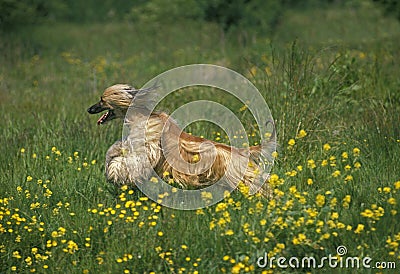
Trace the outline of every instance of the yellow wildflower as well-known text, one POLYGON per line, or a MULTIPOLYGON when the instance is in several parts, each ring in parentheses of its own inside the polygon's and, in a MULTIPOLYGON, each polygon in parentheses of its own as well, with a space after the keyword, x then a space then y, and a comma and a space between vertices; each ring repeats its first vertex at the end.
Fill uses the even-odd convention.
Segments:
POLYGON ((389 187, 384 187, 383 190, 384 193, 390 193, 391 192, 391 188, 389 187))
POLYGON ((354 233, 359 234, 364 230, 364 225, 362 224, 358 224, 357 228, 355 229, 354 233))
POLYGON ((341 173, 340 170, 337 170, 333 172, 332 175, 334 177, 336 177, 340 176, 341 173))
POLYGON ((392 197, 388 199, 387 202, 392 205, 396 205, 396 199, 392 197))
POLYGON ((322 207, 325 203, 325 196, 320 194, 319 193, 316 197, 316 205, 320 207, 322 207))
POLYGON ((312 169, 316 168, 316 165, 314 160, 312 159, 308 160, 307 161, 307 166, 312 169))
POLYGON ((296 137, 296 138, 300 138, 298 139, 303 138, 307 135, 307 132, 306 131, 302 129, 303 130, 300 130, 296 137))
POLYGON ((195 163, 199 161, 200 159, 200 158, 199 154, 194 154, 192 157, 192 161, 195 163))

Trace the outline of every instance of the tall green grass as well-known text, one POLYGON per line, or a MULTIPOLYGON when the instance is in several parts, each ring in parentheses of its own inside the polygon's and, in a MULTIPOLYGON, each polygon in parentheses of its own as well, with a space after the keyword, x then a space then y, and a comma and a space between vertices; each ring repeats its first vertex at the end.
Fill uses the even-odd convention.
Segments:
MULTIPOLYGON (((371 257, 374 261, 395 261, 399 267, 399 202, 400 109, 398 72, 399 48, 398 24, 392 21, 388 36, 380 37, 363 29, 365 39, 360 42, 352 35, 364 27, 377 29, 387 27, 387 19, 371 24, 371 18, 380 18, 373 10, 364 7, 362 15, 353 10, 361 22, 345 23, 348 10, 312 11, 317 19, 328 14, 337 18, 335 28, 347 28, 342 41, 330 42, 318 34, 330 31, 326 25, 315 26, 315 34, 306 32, 297 37, 281 37, 278 31, 273 41, 259 38, 245 47, 237 42, 238 36, 221 37, 217 26, 185 21, 185 33, 179 24, 163 26, 163 32, 151 25, 117 23, 80 25, 62 24, 24 29, 16 33, 2 34, 1 44, 0 93, 2 145, 0 149, 0 272, 77 273, 221 273, 258 272, 270 270, 257 268, 257 258, 267 252, 271 256, 314 256, 318 258, 335 254, 339 245, 347 246, 348 256, 371 257), (121 136, 121 124, 117 122, 100 127, 96 125, 97 118, 87 114, 86 108, 97 101, 104 88, 115 83, 126 82, 139 87, 158 74, 168 69, 191 63, 211 63, 227 66, 249 77, 266 99, 276 121, 279 147, 271 181, 277 199, 270 201, 248 194, 243 186, 219 204, 197 211, 179 211, 165 208, 149 200, 137 190, 115 188, 107 183, 103 174, 105 153, 108 147, 121 136)), ((160 107, 170 111, 188 101, 216 98, 215 90, 207 89, 199 93, 179 92, 168 97, 160 107)), ((252 117, 242 104, 227 95, 222 95, 219 100, 234 111, 242 120, 250 136, 254 130, 252 117)), ((223 142, 223 131, 206 123, 196 123, 187 128, 194 134, 223 142)), ((309 17, 309 11, 288 13, 288 22, 281 25, 282 34, 308 27, 309 22, 295 19, 309 17)), ((276 272, 317 271, 313 269, 276 269, 276 272)), ((249 139, 253 143, 259 141, 256 136, 249 139)), ((350 273, 355 269, 339 269, 350 273)), ((326 272, 338 271, 325 267, 326 272)))

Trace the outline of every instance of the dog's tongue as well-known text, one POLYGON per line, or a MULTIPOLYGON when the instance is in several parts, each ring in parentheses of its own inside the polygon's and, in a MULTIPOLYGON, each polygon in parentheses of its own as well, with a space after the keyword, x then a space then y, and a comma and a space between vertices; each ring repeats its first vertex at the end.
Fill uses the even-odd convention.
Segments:
POLYGON ((104 113, 98 120, 97 123, 98 125, 102 124, 108 115, 108 112, 104 113))

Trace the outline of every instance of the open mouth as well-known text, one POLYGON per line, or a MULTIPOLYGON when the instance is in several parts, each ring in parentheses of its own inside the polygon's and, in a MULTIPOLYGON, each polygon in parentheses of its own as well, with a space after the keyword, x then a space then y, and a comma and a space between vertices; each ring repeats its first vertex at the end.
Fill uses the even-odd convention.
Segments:
POLYGON ((105 113, 98 119, 97 124, 99 125, 104 123, 107 119, 107 117, 111 114, 109 114, 110 112, 108 111, 105 113))
POLYGON ((102 114, 102 116, 97 120, 97 124, 99 125, 103 124, 108 121, 116 118, 116 113, 115 115, 114 110, 106 107, 103 107, 100 102, 96 104, 90 107, 89 107, 87 111, 91 114, 96 114, 104 111, 108 111, 106 113, 102 114))
POLYGON ((98 120, 97 123, 98 125, 103 124, 106 122, 115 118, 115 115, 113 111, 111 110, 109 110, 101 116, 98 120))

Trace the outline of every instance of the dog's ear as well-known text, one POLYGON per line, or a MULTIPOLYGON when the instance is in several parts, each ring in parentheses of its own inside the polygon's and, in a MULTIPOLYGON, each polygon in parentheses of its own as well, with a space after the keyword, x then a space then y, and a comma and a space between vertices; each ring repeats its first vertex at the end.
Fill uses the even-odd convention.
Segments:
POLYGON ((151 86, 146 88, 143 88, 135 91, 142 93, 145 93, 155 90, 160 87, 160 84, 159 86, 157 82, 155 83, 151 86))
POLYGON ((138 92, 139 90, 136 89, 132 86, 126 86, 123 90, 130 94, 134 97, 138 92))
POLYGON ((136 89, 132 86, 126 86, 124 89, 124 90, 133 96, 135 96, 139 93, 144 94, 157 89, 159 86, 156 84, 152 86, 147 88, 140 89, 136 89))
POLYGON ((155 106, 156 98, 159 94, 156 92, 152 92, 160 87, 156 82, 155 84, 149 87, 138 89, 134 89, 132 94, 133 94, 135 103, 131 106, 133 108, 141 111, 145 110, 147 111, 151 109, 155 106))

